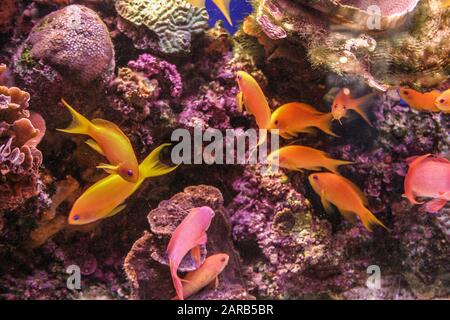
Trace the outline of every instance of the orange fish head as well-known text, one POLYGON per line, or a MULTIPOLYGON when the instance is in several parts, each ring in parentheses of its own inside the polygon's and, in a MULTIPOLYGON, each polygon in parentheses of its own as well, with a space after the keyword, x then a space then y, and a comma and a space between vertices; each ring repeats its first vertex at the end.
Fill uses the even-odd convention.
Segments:
POLYGON ((242 71, 238 71, 236 74, 236 80, 242 92, 244 86, 244 82, 247 77, 248 76, 249 76, 246 72, 242 71))
POLYGON ((320 173, 315 173, 310 175, 309 175, 308 179, 310 184, 314 190, 317 194, 320 194, 322 189, 321 184, 322 186, 323 181, 322 181, 320 173))
POLYGON ((227 265, 229 261, 229 255, 224 253, 219 253, 214 256, 215 262, 214 260, 214 265, 216 269, 216 273, 219 274, 224 270, 227 265))
MULTIPOLYGON (((450 97, 447 97, 446 97, 445 93, 437 98, 435 102, 435 106, 440 110, 445 112, 449 112, 450 110, 450 97)), ((450 94, 448 95, 450 96, 450 94)))
POLYGON ((399 94, 402 99, 409 104, 410 104, 413 98, 413 96, 415 92, 413 89, 410 89, 405 87, 401 87, 400 89, 399 87, 399 94))
POLYGON ((336 103, 337 102, 333 103, 331 110, 331 113, 333 117, 333 119, 339 121, 342 125, 341 119, 345 117, 347 112, 347 108, 344 104, 336 103))
POLYGON ((71 225, 83 225, 91 223, 97 221, 98 219, 95 215, 87 212, 78 211, 80 212, 75 211, 71 211, 71 212, 68 218, 68 223, 71 225))

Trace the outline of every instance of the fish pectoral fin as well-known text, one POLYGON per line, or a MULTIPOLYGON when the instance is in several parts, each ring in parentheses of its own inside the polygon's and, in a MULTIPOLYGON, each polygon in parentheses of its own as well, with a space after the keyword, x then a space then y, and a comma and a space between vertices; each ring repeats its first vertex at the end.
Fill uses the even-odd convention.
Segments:
POLYGON ((108 217, 108 218, 113 216, 117 214, 126 208, 127 205, 125 204, 121 204, 123 205, 120 205, 114 209, 108 214, 104 217, 108 217))
POLYGON ((339 211, 343 216, 346 220, 352 223, 356 223, 357 221, 357 215, 353 212, 341 209, 338 209, 339 211))
POLYGON ((322 192, 321 195, 321 202, 326 212, 329 214, 333 213, 333 207, 330 202, 326 199, 324 192, 322 192))
POLYGON ((447 203, 447 200, 438 198, 436 199, 434 199, 424 204, 420 209, 429 213, 435 213, 442 209, 447 203))
POLYGON ((298 132, 302 133, 306 133, 310 134, 315 133, 315 129, 311 127, 307 127, 302 129, 298 132))
POLYGON ((91 139, 88 139, 85 143, 94 150, 100 154, 104 156, 106 156, 105 155, 102 149, 98 144, 97 142, 91 139))
POLYGON ((100 163, 97 167, 98 169, 102 169, 106 172, 110 174, 116 174, 119 168, 119 166, 115 165, 108 164, 104 163, 100 163))
POLYGON ((241 92, 239 92, 236 97, 236 104, 239 112, 242 113, 243 111, 243 93, 241 92))
POLYGON ((200 237, 196 242, 197 246, 203 245, 206 244, 207 240, 207 236, 206 232, 203 232, 203 233, 200 237))
POLYGON ((198 268, 199 268, 201 264, 201 250, 200 245, 198 245, 192 249, 191 250, 191 255, 195 263, 197 269, 198 268))

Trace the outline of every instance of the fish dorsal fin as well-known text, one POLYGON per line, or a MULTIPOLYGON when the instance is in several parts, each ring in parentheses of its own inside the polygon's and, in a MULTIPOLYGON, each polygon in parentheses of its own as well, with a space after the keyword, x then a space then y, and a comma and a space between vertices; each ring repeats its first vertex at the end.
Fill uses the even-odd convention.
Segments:
POLYGON ((358 186, 351 181, 345 178, 344 178, 345 180, 348 184, 358 195, 362 201, 364 205, 366 205, 368 204, 368 200, 364 193, 361 190, 358 186))
POLYGON ((316 114, 323 114, 323 113, 317 110, 317 109, 310 105, 305 103, 296 102, 292 102, 285 105, 286 106, 294 107, 300 109, 304 111, 307 111, 316 114))
POLYGON ((99 145, 98 146, 97 142, 91 139, 88 139, 88 140, 84 142, 94 150, 104 156, 105 155, 103 151, 99 145))
POLYGON ((130 141, 129 139, 121 129, 115 124, 107 120, 101 119, 93 119, 91 122, 96 126, 106 128, 115 131, 128 141, 130 141))

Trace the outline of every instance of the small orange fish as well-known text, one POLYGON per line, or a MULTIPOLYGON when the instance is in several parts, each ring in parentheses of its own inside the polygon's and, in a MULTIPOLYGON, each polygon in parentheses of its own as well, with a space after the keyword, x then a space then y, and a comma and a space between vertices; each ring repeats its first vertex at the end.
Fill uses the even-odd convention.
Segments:
MULTIPOLYGON (((209 284, 215 280, 218 281, 218 275, 224 270, 227 265, 229 260, 229 255, 222 253, 210 256, 206 259, 199 269, 188 273, 184 279, 182 279, 183 285, 183 297, 187 298, 193 295, 198 292, 209 284)), ((178 300, 178 296, 177 296, 172 300, 178 300)))
POLYGON ((331 129, 332 113, 323 113, 318 111, 313 107, 307 104, 295 102, 280 106, 272 115, 269 127, 270 130, 278 129, 281 136, 286 139, 290 139, 296 137, 298 133, 312 133, 314 127, 318 128, 328 134, 337 137, 337 136, 331 129))
POLYGON ((214 216, 214 212, 210 207, 193 208, 190 212, 175 230, 172 235, 167 248, 167 251, 172 279, 177 295, 180 300, 184 299, 182 283, 177 273, 178 268, 185 255, 190 251, 192 256, 198 267, 200 266, 200 245, 206 244, 207 238, 206 232, 208 229, 214 216))
POLYGON ((176 169, 178 166, 168 167, 159 161, 159 156, 161 152, 168 144, 163 144, 150 153, 139 166, 139 180, 135 183, 127 181, 122 178, 117 174, 112 174, 98 181, 87 189, 75 202, 73 205, 68 218, 68 223, 72 225, 82 225, 92 223, 101 219, 110 217, 122 211, 127 206, 123 203, 129 197, 138 189, 147 178, 159 176, 166 174, 176 169))
POLYGON ((302 171, 303 169, 317 171, 321 170, 322 167, 334 173, 338 174, 338 166, 351 164, 354 162, 332 159, 324 152, 310 147, 293 145, 294 146, 286 146, 272 152, 268 157, 269 164, 274 164, 277 160, 280 167, 296 171, 302 171))
POLYGON ((448 89, 438 96, 435 101, 435 105, 439 110, 444 112, 446 113, 450 113, 450 89, 448 89))
POLYGON ((314 173, 309 176, 309 181, 313 189, 321 198, 322 204, 327 213, 331 213, 333 210, 331 204, 335 205, 343 216, 348 220, 355 223, 355 215, 357 215, 365 226, 367 230, 372 231, 372 225, 379 225, 387 229, 382 222, 377 219, 366 207, 368 200, 359 188, 350 181, 342 176, 331 173, 314 173))
POLYGON ((270 124, 271 114, 271 110, 264 94, 261 88, 255 79, 249 74, 243 71, 237 71, 237 81, 240 91, 237 96, 237 105, 239 110, 242 111, 242 106, 245 106, 246 111, 254 116, 259 129, 263 130, 257 146, 261 145, 267 138, 267 131, 270 124))
POLYGON ((409 158, 407 160, 409 167, 404 183, 404 196, 413 204, 423 204, 415 199, 415 196, 430 198, 434 199, 424 204, 422 209, 428 212, 433 213, 439 211, 450 199, 450 161, 444 158, 434 157, 428 154, 422 156, 409 158))
POLYGON ((341 119, 346 117, 349 110, 352 110, 359 114, 369 125, 372 125, 367 114, 367 111, 362 108, 362 106, 368 99, 375 94, 369 94, 365 96, 359 98, 355 98, 351 97, 351 91, 347 88, 342 88, 338 93, 334 99, 331 109, 331 111, 334 120, 341 122, 341 119))
POLYGON ((402 87, 399 91, 400 97, 412 108, 418 111, 429 112, 440 112, 439 108, 435 104, 436 100, 440 94, 440 92, 436 90, 430 91, 432 92, 422 93, 412 89, 402 87))
POLYGON ((62 102, 71 114, 73 120, 69 127, 65 129, 56 129, 59 131, 75 134, 89 135, 92 139, 87 140, 86 144, 99 153, 105 156, 111 164, 100 164, 97 168, 103 169, 110 174, 117 173, 127 181, 136 183, 139 179, 139 165, 133 148, 129 139, 117 125, 109 121, 101 119, 95 119, 90 121, 74 109, 66 102, 63 99, 62 102))

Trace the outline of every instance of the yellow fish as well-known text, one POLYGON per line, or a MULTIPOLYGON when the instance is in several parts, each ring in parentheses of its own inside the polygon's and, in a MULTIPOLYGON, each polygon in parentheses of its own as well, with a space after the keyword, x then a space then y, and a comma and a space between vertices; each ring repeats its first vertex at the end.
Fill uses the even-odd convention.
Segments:
POLYGON ((344 88, 339 91, 334 100, 331 108, 331 112, 333 116, 333 119, 337 120, 341 123, 341 119, 346 117, 348 110, 352 110, 356 112, 371 126, 371 123, 368 116, 362 106, 368 99, 375 94, 369 94, 365 96, 359 98, 355 98, 351 97, 349 88, 344 88))
MULTIPOLYGON (((231 0, 212 0, 212 1, 219 9, 225 17, 229 24, 233 25, 230 13, 230 4, 231 0)), ((189 3, 196 7, 201 8, 206 8, 205 1, 207 0, 187 0, 189 3)))
POLYGON ((259 129, 263 129, 258 146, 262 144, 267 138, 267 130, 269 126, 271 117, 271 111, 267 100, 261 88, 255 79, 249 74, 243 71, 237 71, 237 81, 240 91, 237 96, 237 105, 240 111, 242 111, 242 106, 245 106, 246 111, 254 116, 259 129))
POLYGON ((360 218, 367 230, 372 231, 372 225, 379 225, 387 229, 382 222, 377 219, 366 207, 368 203, 367 199, 360 189, 349 180, 341 176, 331 173, 325 172, 327 173, 314 173, 309 176, 309 181, 313 189, 321 198, 322 204, 327 213, 331 213, 333 210, 331 204, 335 205, 346 219, 352 222, 355 222, 355 215, 360 218))
POLYGON ((62 100, 63 104, 71 113, 73 120, 69 127, 65 129, 56 129, 63 132, 88 135, 92 138, 86 141, 89 146, 107 158, 110 164, 100 164, 97 168, 103 169, 110 174, 117 173, 127 181, 135 183, 139 180, 139 168, 137 159, 129 139, 118 126, 111 122, 101 119, 95 119, 90 121, 71 107, 66 101, 62 100))
POLYGON ((298 133, 312 133, 314 127, 318 128, 328 134, 337 137, 337 135, 331 131, 332 113, 323 113, 318 111, 313 107, 307 104, 295 102, 284 105, 278 108, 272 115, 269 127, 269 130, 278 129, 281 136, 286 139, 290 139, 296 137, 298 133))
POLYGON ((440 92, 436 90, 424 93, 419 92, 415 90, 403 87, 399 89, 400 96, 410 107, 419 111, 430 112, 440 112, 439 108, 435 104, 437 99, 440 94, 440 92))
POLYGON ((134 193, 140 186, 146 178, 154 177, 166 174, 176 169, 177 167, 168 167, 159 161, 159 155, 163 148, 170 144, 163 144, 151 152, 143 162, 139 166, 139 179, 137 183, 133 183, 125 180, 116 174, 112 174, 100 180, 86 190, 75 202, 70 212, 68 219, 68 223, 74 225, 82 225, 94 222, 98 220, 113 216, 123 210, 125 207, 124 201, 134 193))
POLYGON ((450 89, 448 89, 437 97, 435 101, 435 105, 439 110, 444 112, 446 113, 450 113, 450 89))
POLYGON ((283 147, 278 150, 272 152, 268 157, 268 164, 274 164, 277 160, 280 167, 296 171, 308 170, 319 171, 322 167, 334 173, 338 174, 338 166, 350 164, 354 162, 332 159, 324 152, 310 147, 293 145, 283 147))

